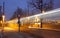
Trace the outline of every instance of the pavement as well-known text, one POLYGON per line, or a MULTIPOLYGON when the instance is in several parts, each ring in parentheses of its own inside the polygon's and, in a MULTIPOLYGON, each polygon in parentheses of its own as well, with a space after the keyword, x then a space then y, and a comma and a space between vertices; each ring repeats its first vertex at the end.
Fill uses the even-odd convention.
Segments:
POLYGON ((2 38, 60 38, 60 31, 49 29, 39 29, 31 28, 27 28, 29 29, 25 29, 25 30, 20 32, 12 31, 8 31, 4 32, 3 36, 1 32, 0 33, 0 38, 4 37, 2 38), (1 37, 1 36, 2 36, 2 37, 1 37))
POLYGON ((22 32, 13 32, 9 31, 11 32, 4 32, 3 36, 0 32, 0 38, 35 38, 35 37, 30 35, 30 34, 22 32))
POLYGON ((60 29, 56 29, 50 28, 38 28, 32 27, 29 29, 37 29, 48 30, 60 31, 60 29))
POLYGON ((29 33, 35 35, 39 37, 40 36, 42 38, 60 38, 60 31, 51 30, 43 29, 29 29, 24 32, 29 33))

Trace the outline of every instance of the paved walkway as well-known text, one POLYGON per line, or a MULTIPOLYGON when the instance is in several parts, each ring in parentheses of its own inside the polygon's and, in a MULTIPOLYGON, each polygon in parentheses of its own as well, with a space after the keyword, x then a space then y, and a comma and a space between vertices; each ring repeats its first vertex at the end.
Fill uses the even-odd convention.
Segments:
POLYGON ((29 29, 24 32, 27 32, 33 34, 37 36, 41 36, 43 38, 60 38, 60 31, 53 30, 41 29, 29 29))
MULTIPOLYGON (((36 37, 29 35, 31 34, 20 32, 21 33, 15 32, 5 32, 3 38, 34 38, 36 37)), ((1 36, 2 36, 1 32, 0 35, 1 36)))

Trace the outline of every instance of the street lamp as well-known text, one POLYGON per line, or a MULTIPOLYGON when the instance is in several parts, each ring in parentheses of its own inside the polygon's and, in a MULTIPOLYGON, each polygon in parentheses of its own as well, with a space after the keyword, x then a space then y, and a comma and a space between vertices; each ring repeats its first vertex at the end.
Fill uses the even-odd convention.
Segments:
POLYGON ((2 20, 4 23, 5 19, 5 15, 2 15, 2 20))
POLYGON ((20 32, 20 24, 21 26, 20 19, 20 15, 17 15, 18 19, 18 25, 19 29, 18 27, 18 32, 20 32))
POLYGON ((4 30, 4 25, 5 17, 6 16, 2 15, 2 33, 4 30))
POLYGON ((5 19, 5 15, 3 13, 2 18, 2 38, 4 37, 4 32, 3 34, 4 30, 4 25, 5 19))
POLYGON ((3 2, 3 8, 2 19, 2 37, 0 38, 4 38, 4 32, 3 34, 4 30, 4 24, 5 20, 4 9, 5 2, 3 2))

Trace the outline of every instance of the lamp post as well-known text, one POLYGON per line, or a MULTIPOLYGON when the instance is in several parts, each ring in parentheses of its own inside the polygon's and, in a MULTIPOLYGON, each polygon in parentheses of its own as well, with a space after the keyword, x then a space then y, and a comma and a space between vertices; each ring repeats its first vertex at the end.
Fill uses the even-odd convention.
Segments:
POLYGON ((5 19, 5 15, 2 15, 2 20, 4 23, 5 19))
POLYGON ((5 2, 3 2, 3 8, 2 19, 2 37, 0 38, 4 38, 4 26, 5 20, 4 9, 5 2))
POLYGON ((20 32, 20 24, 21 26, 20 21, 20 15, 18 15, 18 32, 20 32))
POLYGON ((6 16, 2 15, 2 33, 4 30, 4 25, 5 17, 6 16))
POLYGON ((2 15, 2 37, 1 38, 5 37, 4 36, 4 27, 5 15, 2 15))
POLYGON ((2 19, 2 33, 4 30, 4 22, 5 20, 4 9, 5 2, 3 2, 3 8, 2 19))

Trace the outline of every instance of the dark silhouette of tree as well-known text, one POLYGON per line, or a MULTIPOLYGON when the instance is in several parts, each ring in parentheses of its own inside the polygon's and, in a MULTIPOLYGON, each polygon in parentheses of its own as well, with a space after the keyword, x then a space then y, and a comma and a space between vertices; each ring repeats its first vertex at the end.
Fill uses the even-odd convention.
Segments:
POLYGON ((2 12, 1 9, 2 11, 2 6, 0 6, 0 22, 2 19, 2 12))
POLYGON ((18 18, 17 15, 20 15, 21 18, 24 17, 24 13, 22 9, 21 8, 17 8, 17 10, 16 10, 11 18, 11 19, 18 18))
POLYGON ((53 9, 53 0, 49 0, 49 3, 48 1, 48 0, 44 3, 44 0, 32 0, 28 1, 28 3, 32 8, 36 8, 33 10, 37 9, 42 13, 43 10, 47 11, 53 9), (47 1, 48 3, 46 3, 47 1))

